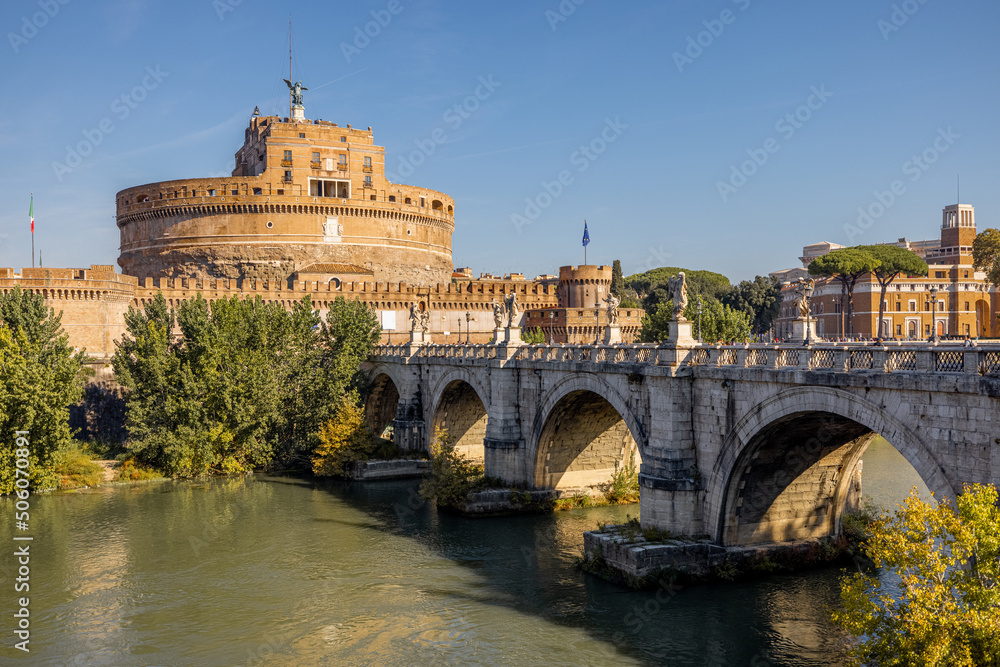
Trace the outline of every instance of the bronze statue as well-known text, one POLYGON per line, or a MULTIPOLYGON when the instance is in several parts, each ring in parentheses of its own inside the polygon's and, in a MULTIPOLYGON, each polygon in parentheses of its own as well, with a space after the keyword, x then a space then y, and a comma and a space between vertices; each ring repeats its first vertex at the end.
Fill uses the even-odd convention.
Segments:
POLYGON ((298 81, 293 84, 290 80, 284 79, 291 93, 292 97, 293 105, 302 105, 302 91, 309 89, 303 86, 302 87, 302 82, 298 81))

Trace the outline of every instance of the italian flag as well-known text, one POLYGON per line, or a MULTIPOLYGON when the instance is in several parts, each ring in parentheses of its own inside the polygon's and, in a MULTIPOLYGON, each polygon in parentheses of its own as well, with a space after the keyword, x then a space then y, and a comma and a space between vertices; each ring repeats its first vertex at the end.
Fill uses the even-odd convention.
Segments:
POLYGON ((30 203, 29 208, 29 213, 31 229, 31 233, 34 234, 34 225, 33 202, 33 194, 32 194, 30 203))

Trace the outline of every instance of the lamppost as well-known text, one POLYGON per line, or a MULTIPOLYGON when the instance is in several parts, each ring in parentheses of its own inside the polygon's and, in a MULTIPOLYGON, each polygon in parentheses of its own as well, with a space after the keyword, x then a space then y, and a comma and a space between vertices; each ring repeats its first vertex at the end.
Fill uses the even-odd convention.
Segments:
POLYGON ((701 320, 702 316, 703 304, 702 298, 699 294, 697 305, 698 323, 698 341, 700 345, 702 342, 702 329, 701 320))
POLYGON ((600 309, 599 307, 595 309, 595 313, 597 325, 595 331, 595 339, 594 344, 597 345, 599 344, 600 328, 600 309))
POLYGON ((555 309, 549 312, 550 327, 549 328, 549 343, 554 345, 554 329, 555 309))
POLYGON ((811 297, 813 292, 813 288, 811 284, 807 283, 804 289, 804 294, 807 308, 806 317, 806 330, 804 343, 808 346, 811 336, 811 331, 810 327, 811 321, 811 297))
POLYGON ((461 344, 461 325, 462 319, 460 314, 457 319, 458 323, 458 344, 461 344))
POLYGON ((467 326, 466 335, 467 333, 467 338, 466 343, 468 344, 470 343, 471 327, 471 320, 472 322, 471 312, 467 310, 466 314, 465 314, 467 326))
POLYGON ((931 285, 930 291, 932 310, 931 335, 929 341, 933 343, 937 341, 936 330, 937 332, 936 315, 936 306, 938 289, 936 285, 931 285))

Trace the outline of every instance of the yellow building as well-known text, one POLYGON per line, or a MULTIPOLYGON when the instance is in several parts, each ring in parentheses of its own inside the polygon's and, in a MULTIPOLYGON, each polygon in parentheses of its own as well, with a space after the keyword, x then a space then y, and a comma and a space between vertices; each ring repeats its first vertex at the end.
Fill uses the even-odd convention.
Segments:
MULTIPOLYGON (((854 314, 850 324, 841 310, 841 283, 837 280, 817 280, 812 302, 813 332, 827 338, 854 336, 902 339, 923 339, 931 336, 985 338, 1000 337, 1000 327, 996 315, 1000 310, 1000 294, 986 282, 985 273, 973 269, 972 245, 976 235, 975 211, 972 205, 956 204, 943 208, 941 234, 938 240, 914 242, 902 239, 893 244, 913 251, 929 264, 928 277, 898 276, 887 289, 881 332, 877 327, 881 286, 871 275, 859 278, 854 291, 854 314)), ((781 339, 792 336, 792 323, 797 317, 794 281, 783 285, 783 301, 781 313, 775 324, 775 335, 781 339)), ((818 255, 814 252, 803 252, 802 262, 805 267, 818 255)), ((795 275, 790 270, 773 275, 795 275)), ((818 248, 819 243, 806 248, 818 248)))

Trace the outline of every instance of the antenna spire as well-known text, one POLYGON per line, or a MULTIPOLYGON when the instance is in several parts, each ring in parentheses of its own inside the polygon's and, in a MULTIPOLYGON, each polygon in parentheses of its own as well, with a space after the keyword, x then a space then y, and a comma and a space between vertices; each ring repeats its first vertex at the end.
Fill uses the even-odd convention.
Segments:
MULTIPOLYGON (((293 80, 292 79, 292 28, 291 11, 289 14, 289 81, 293 80)), ((292 108, 293 103, 292 96, 290 90, 290 98, 289 103, 290 107, 289 116, 293 115, 292 114, 292 108)))

